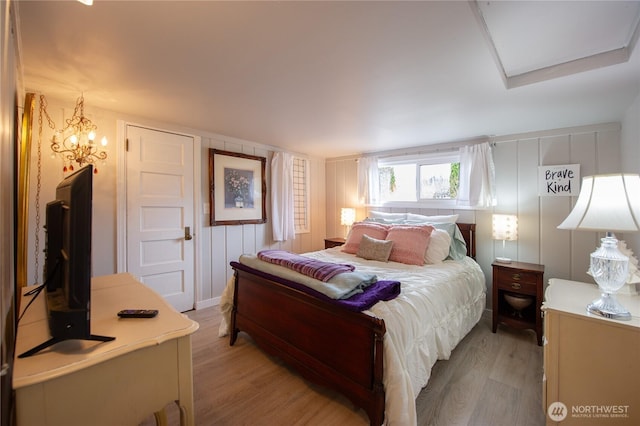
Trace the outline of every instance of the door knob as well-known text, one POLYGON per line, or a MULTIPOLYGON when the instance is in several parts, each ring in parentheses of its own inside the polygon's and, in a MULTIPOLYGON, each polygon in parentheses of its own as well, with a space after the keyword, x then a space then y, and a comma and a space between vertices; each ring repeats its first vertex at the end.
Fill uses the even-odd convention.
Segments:
POLYGON ((188 227, 185 227, 185 237, 184 237, 186 241, 192 240, 193 237, 192 236, 190 232, 190 227, 186 226, 188 227))

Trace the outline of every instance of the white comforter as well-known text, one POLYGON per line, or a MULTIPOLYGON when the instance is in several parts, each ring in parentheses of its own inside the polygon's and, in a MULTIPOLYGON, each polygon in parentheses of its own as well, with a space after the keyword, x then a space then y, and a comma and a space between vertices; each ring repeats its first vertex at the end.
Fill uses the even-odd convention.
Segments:
MULTIPOLYGON (((381 262, 365 260, 343 252, 339 247, 305 254, 319 260, 353 264, 359 272, 376 274, 379 279, 390 279, 402 282, 402 292, 396 299, 386 302, 379 302, 365 313, 384 319, 387 331, 384 338, 384 351, 385 421, 386 425, 417 425, 415 399, 430 377, 431 369, 438 359, 448 359, 453 349, 479 320, 485 307, 486 290, 485 279, 480 266, 470 258, 459 261, 447 261, 437 265, 416 266, 390 262, 381 262)), ((224 315, 218 335, 228 334, 228 314, 231 308, 233 291, 228 286, 221 298, 221 309, 224 315)))

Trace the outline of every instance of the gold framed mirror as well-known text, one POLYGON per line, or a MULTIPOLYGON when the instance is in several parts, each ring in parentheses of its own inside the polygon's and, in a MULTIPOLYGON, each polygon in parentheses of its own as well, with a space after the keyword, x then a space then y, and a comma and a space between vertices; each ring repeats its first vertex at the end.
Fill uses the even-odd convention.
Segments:
POLYGON ((29 204, 30 165, 32 134, 33 115, 35 107, 35 93, 27 93, 25 96, 24 109, 22 119, 21 131, 19 137, 18 162, 18 168, 17 233, 18 239, 17 244, 16 263, 16 282, 19 289, 27 285, 27 262, 29 204))

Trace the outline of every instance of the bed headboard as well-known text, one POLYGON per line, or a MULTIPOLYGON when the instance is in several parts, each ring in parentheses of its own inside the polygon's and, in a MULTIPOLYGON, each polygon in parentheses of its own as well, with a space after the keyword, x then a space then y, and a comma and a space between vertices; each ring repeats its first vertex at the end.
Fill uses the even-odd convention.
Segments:
POLYGON ((467 255, 475 260, 476 254, 476 247, 475 232, 476 224, 464 223, 457 223, 458 227, 462 234, 467 246, 467 255))

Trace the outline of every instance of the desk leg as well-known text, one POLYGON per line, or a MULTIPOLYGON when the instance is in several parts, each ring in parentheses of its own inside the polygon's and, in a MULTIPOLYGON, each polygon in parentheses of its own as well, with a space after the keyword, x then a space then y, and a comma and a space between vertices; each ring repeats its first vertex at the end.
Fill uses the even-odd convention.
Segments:
POLYGON ((180 424, 183 426, 187 424, 187 413, 183 406, 182 406, 178 404, 178 405, 180 412, 180 424))
POLYGON ((194 414, 193 385, 192 354, 191 341, 190 335, 178 338, 178 363, 179 397, 178 406, 180 409, 181 425, 186 426, 191 426, 195 425, 194 414))
POLYGON ((157 426, 168 426, 168 424, 165 407, 162 410, 154 413, 155 420, 157 426))

